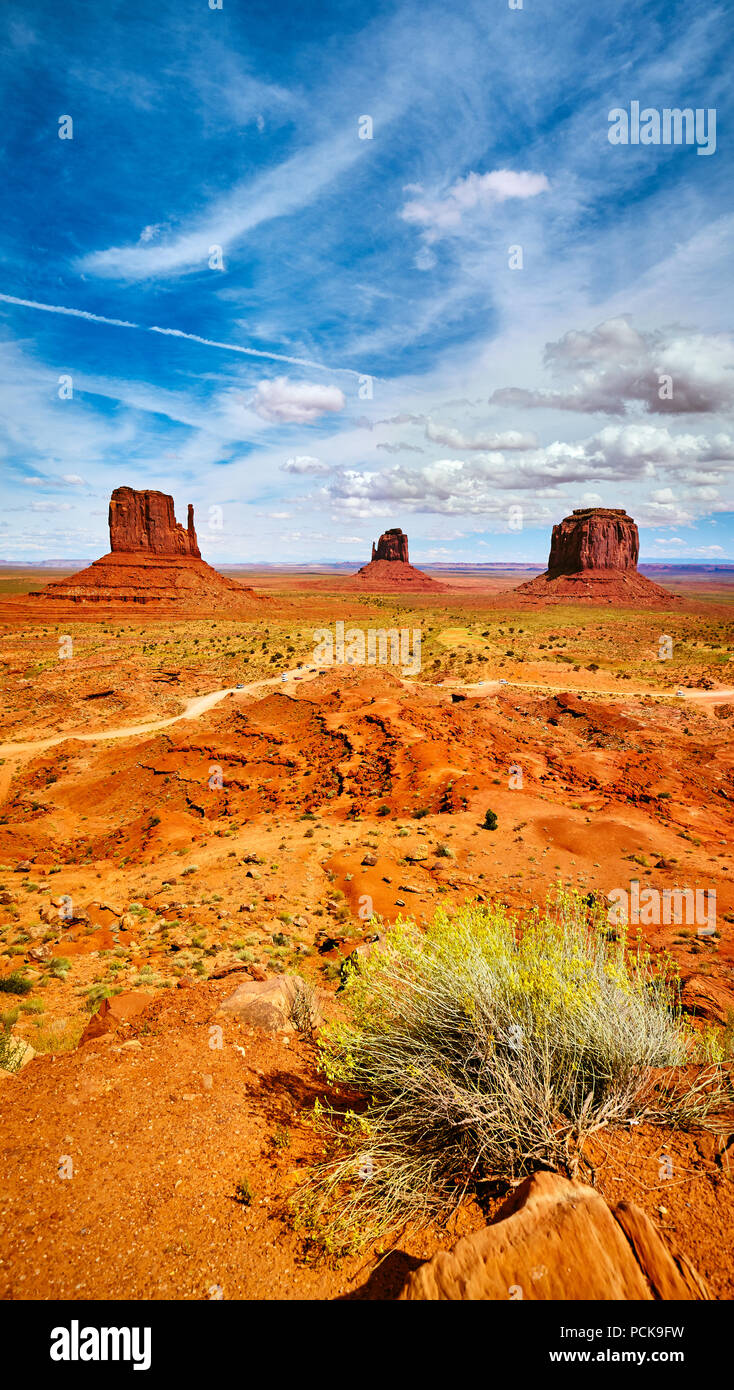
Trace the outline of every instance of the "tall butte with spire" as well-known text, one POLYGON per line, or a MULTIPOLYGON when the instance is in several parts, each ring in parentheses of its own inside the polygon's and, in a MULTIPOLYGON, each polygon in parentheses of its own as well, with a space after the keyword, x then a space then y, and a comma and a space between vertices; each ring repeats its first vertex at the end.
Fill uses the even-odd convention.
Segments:
POLYGON ((262 601, 253 591, 222 575, 202 560, 195 531, 193 506, 189 503, 186 528, 176 521, 172 496, 153 490, 137 490, 123 485, 112 492, 109 507, 110 552, 76 574, 52 583, 34 597, 78 603, 151 604, 200 609, 241 608, 262 601))
POLYGON ((678 597, 638 572, 639 538, 637 525, 624 509, 593 507, 578 509, 553 527, 548 565, 545 573, 520 585, 514 592, 519 595, 554 602, 579 600, 590 603, 613 603, 621 606, 652 607, 671 606, 680 601, 678 597))
POLYGON ((400 591, 405 590, 442 592, 445 587, 430 576, 411 565, 408 558, 408 536, 398 526, 382 533, 377 543, 373 542, 371 561, 344 582, 346 586, 367 590, 380 591, 400 591))

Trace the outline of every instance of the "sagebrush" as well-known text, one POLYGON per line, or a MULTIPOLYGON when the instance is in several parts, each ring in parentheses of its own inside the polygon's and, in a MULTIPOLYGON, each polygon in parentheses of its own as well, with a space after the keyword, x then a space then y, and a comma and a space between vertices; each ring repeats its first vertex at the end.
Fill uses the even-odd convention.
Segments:
POLYGON ((353 1248, 397 1225, 447 1215, 467 1191, 491 1180, 517 1178, 543 1166, 575 1173, 586 1137, 602 1126, 646 1119, 656 1123, 703 1124, 727 1096, 728 1078, 713 1035, 700 1039, 681 1015, 675 974, 668 960, 654 962, 642 946, 610 931, 602 904, 559 889, 543 908, 516 918, 503 906, 470 905, 452 915, 441 910, 424 933, 412 923, 400 923, 358 968, 350 971, 345 995, 350 1021, 329 1025, 320 1041, 321 1065, 328 1079, 353 1097, 347 1111, 318 1110, 334 1151, 295 1200, 299 1220, 334 1250, 353 1248))

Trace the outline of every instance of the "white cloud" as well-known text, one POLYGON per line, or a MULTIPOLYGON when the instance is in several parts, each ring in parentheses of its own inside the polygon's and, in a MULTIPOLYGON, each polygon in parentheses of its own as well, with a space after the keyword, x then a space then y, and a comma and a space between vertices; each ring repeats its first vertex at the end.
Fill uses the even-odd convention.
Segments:
POLYGON ((428 419, 425 430, 426 438, 441 445, 461 450, 527 450, 537 445, 537 437, 533 434, 510 430, 499 433, 487 433, 470 436, 452 427, 436 423, 428 419))
MULTIPOLYGON (((466 216, 478 211, 482 212, 510 199, 528 199, 551 189, 546 174, 501 169, 481 175, 473 172, 455 182, 444 196, 426 197, 422 195, 407 201, 399 213, 403 220, 421 228, 426 242, 430 242, 443 235, 459 232, 466 216)), ((432 263, 426 256, 426 262, 418 268, 429 268, 432 263)))
POLYGON ((252 403, 254 409, 260 417, 274 423, 309 423, 319 419, 322 415, 341 411, 346 403, 344 394, 337 386, 307 382, 292 382, 286 376, 269 380, 263 380, 257 386, 252 403))
POLYGON ((567 411, 624 415, 638 413, 672 414, 716 412, 734 406, 734 340, 727 334, 705 335, 681 329, 643 333, 636 330, 626 315, 605 321, 588 331, 571 330, 558 340, 545 345, 544 363, 556 375, 568 383, 553 389, 502 388, 492 393, 491 403, 516 408, 553 408, 567 411))
POLYGON ((330 466, 317 458, 309 456, 295 456, 287 459, 285 463, 281 465, 281 471, 298 475, 327 475, 331 470, 330 466))
MULTIPOLYGON (((604 501, 600 493, 587 491, 590 481, 611 483, 616 496, 611 505, 623 505, 631 486, 670 476, 678 485, 692 488, 692 496, 678 501, 671 487, 657 489, 634 510, 650 525, 682 525, 711 504, 711 497, 696 497, 695 489, 701 475, 701 464, 714 461, 722 474, 734 464, 734 439, 728 436, 674 435, 667 429, 641 423, 606 427, 586 439, 570 442, 560 440, 524 450, 475 452, 470 459, 443 458, 424 465, 397 464, 383 472, 336 468, 322 493, 343 514, 364 517, 383 514, 397 505, 409 512, 438 513, 444 515, 481 514, 502 517, 513 497, 523 497, 523 506, 533 511, 541 499, 567 499, 571 488, 572 505, 599 505, 604 501)), ((709 480, 718 474, 703 474, 709 480)))

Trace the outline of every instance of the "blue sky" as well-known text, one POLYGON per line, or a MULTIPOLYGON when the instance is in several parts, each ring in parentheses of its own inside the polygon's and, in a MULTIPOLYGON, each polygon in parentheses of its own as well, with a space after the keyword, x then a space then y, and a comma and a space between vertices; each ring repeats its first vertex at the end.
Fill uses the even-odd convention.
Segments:
POLYGON ((5 0, 0 19, 4 217, 1 226, 0 557, 13 560, 95 556, 106 551, 108 493, 120 483, 173 492, 179 518, 193 501, 202 553, 213 563, 365 558, 372 538, 389 525, 405 528, 415 560, 546 560, 550 526, 576 506, 624 506, 639 522, 643 558, 734 561, 734 353, 731 334, 730 249, 734 228, 729 57, 730 9, 722 5, 615 0, 601 8, 528 0, 520 10, 498 0, 454 4, 249 1, 139 0, 98 5, 88 0, 5 0), (608 111, 634 101, 643 106, 716 109, 716 153, 700 156, 695 145, 611 145, 608 111))

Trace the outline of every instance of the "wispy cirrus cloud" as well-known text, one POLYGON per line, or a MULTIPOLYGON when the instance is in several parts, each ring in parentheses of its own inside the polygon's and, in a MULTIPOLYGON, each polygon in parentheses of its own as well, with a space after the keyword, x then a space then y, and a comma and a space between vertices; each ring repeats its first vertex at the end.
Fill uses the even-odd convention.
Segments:
MULTIPOLYGON (((213 245, 221 248, 225 256, 247 234, 274 219, 290 215, 312 202, 365 154, 366 144, 357 139, 353 130, 344 131, 292 156, 276 167, 241 183, 232 191, 215 200, 202 214, 198 214, 175 235, 159 241, 143 243, 137 242, 89 253, 79 258, 78 269, 83 274, 131 281, 207 270, 213 245)), ((211 275, 220 273, 212 268, 211 275)))

